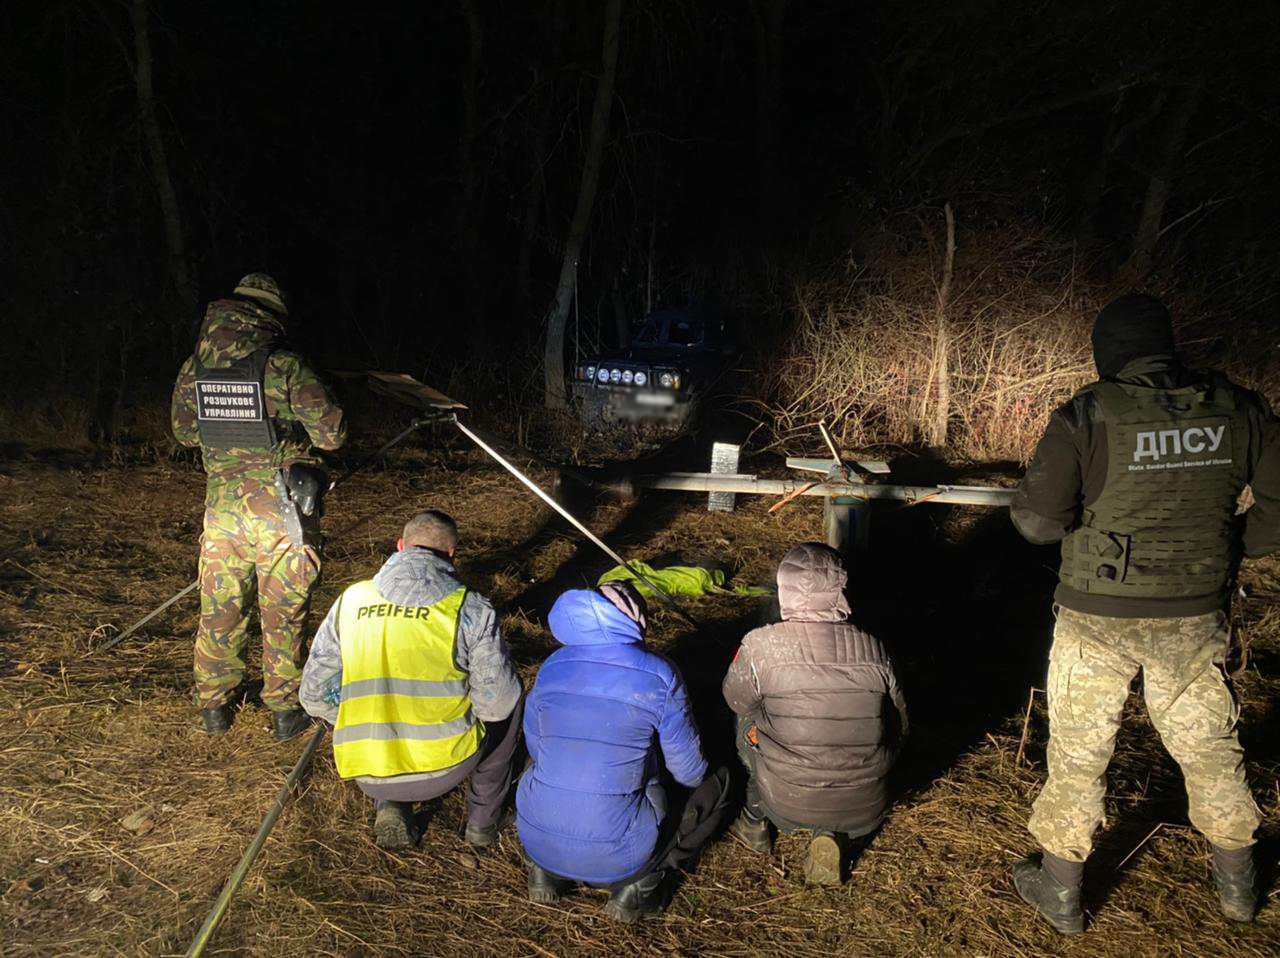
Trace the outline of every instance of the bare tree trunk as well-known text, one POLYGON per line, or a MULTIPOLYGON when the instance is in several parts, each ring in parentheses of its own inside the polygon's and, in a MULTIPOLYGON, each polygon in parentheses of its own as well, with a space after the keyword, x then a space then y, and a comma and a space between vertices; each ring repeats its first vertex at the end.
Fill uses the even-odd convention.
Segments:
POLYGON ((1182 101, 1175 106, 1161 149, 1150 178, 1135 236, 1134 250, 1128 267, 1136 280, 1144 280, 1149 276, 1154 263, 1156 246, 1161 234, 1161 226, 1168 201, 1171 197, 1173 182, 1180 168, 1190 122, 1197 108, 1203 88, 1203 79, 1198 79, 1183 91, 1182 101))
POLYGON ((1076 230, 1076 241, 1083 244, 1093 240, 1096 233, 1098 214, 1107 183, 1118 116, 1124 101, 1123 94, 1119 94, 1113 102, 1097 156, 1089 177, 1085 184, 1082 195, 1081 211, 1076 230))
POLYGON ((629 345, 630 333, 629 315, 616 275, 612 287, 611 296, 614 318, 615 330, 618 346, 625 349, 629 345))
POLYGON ((578 262, 597 191, 605 141, 608 132, 618 55, 621 13, 621 0, 608 0, 605 15, 602 56, 602 68, 595 95, 588 143, 578 197, 565 248, 555 301, 548 315, 544 362, 545 383, 544 402, 548 409, 564 408, 566 404, 564 357, 565 330, 573 295, 578 262))
POLYGON ((951 384, 949 364, 950 336, 948 313, 954 267, 955 243, 955 220, 951 202, 946 202, 944 209, 946 224, 946 243, 942 278, 938 293, 933 356, 931 362, 931 377, 935 399, 928 435, 929 444, 940 448, 946 445, 951 402, 951 384))
POLYGON ((778 189, 779 120, 781 105, 783 47, 783 30, 787 0, 752 0, 751 7, 755 31, 757 104, 756 133, 756 172, 761 208, 768 220, 776 213, 778 189))
POLYGON ((538 89, 543 84, 535 71, 534 82, 535 92, 534 125, 530 138, 532 148, 530 154, 530 182, 521 221, 521 231, 516 270, 516 286, 519 302, 523 307, 532 300, 532 259, 546 183, 544 169, 549 160, 548 149, 557 91, 556 72, 561 60, 563 26, 565 18, 563 0, 556 0, 549 26, 550 78, 545 82, 546 89, 538 89))
MULTIPOLYGON (((517 257, 516 282, 518 301, 522 306, 527 305, 532 297, 531 289, 533 249, 537 233, 538 219, 544 193, 545 179, 543 169, 548 141, 551 112, 554 101, 554 84, 551 90, 543 92, 536 108, 532 141, 531 177, 521 220, 520 240, 517 257)), ((535 85, 539 82, 535 76, 535 85)))
POLYGON ((477 202, 479 177, 477 173, 475 151, 478 132, 478 83, 483 41, 483 30, 474 0, 461 0, 461 11, 467 27, 468 54, 463 64, 461 77, 462 113, 457 154, 457 174, 459 185, 457 213, 457 230, 459 253, 469 312, 472 343, 483 343, 487 332, 484 293, 480 278, 479 250, 480 242, 480 213, 477 202))
POLYGON ((133 0, 131 9, 134 45, 134 79, 142 126, 164 224, 170 277, 181 302, 185 324, 197 323, 198 292, 186 259, 185 239, 178 204, 156 111, 153 87, 153 64, 149 38, 147 0, 133 0))
POLYGON ((1094 169, 1084 191, 1081 204, 1082 212, 1077 228, 1077 240, 1083 242, 1094 239, 1097 231, 1097 218, 1105 193, 1110 170, 1110 158, 1125 145, 1128 139, 1155 120, 1162 110, 1167 98, 1167 91, 1161 90, 1153 97, 1151 103, 1136 116, 1122 125, 1118 122, 1128 91, 1121 90, 1114 100, 1106 131, 1094 169))

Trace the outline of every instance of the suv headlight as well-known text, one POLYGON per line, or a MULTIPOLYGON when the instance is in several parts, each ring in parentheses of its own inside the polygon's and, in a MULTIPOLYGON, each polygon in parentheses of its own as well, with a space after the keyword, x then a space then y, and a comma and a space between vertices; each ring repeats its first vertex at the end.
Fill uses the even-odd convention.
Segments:
POLYGON ((662 372, 659 376, 659 383, 664 388, 672 388, 674 381, 673 375, 669 372, 662 372))
POLYGON ((595 379, 596 368, 593 364, 586 366, 584 378, 588 381, 595 379))
POLYGON ((596 373, 596 378, 599 383, 606 383, 609 379, 609 372, 606 368, 600 367, 596 373))
POLYGON ((642 371, 637 371, 634 375, 634 384, 639 387, 645 386, 648 380, 646 373, 642 371))
POLYGON ((617 368, 613 368, 609 374, 609 380, 613 383, 620 383, 622 377, 621 370, 617 368))
POLYGON ((631 385, 633 381, 634 375, 633 371, 628 369, 622 372, 622 384, 631 385))

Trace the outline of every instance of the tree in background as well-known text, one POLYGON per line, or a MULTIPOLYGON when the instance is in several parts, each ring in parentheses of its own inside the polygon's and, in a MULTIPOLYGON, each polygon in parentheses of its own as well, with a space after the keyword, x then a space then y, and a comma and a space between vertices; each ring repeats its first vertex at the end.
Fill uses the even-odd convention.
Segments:
POLYGON ((596 197, 605 142, 609 127, 618 57, 621 11, 621 0, 608 0, 604 22, 601 71, 596 90, 581 181, 565 247, 554 301, 546 320, 546 338, 544 356, 544 404, 549 409, 564 408, 567 399, 564 359, 567 321, 574 297, 579 260, 596 197))

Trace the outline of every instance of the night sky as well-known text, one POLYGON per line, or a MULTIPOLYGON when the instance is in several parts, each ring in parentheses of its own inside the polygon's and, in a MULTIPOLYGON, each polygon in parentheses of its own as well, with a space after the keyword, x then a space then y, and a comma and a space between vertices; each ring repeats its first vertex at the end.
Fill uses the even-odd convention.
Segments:
MULTIPOLYGON (((337 3, 308 0, 218 4, 148 0, 145 20, 152 60, 152 106, 173 189, 191 287, 178 289, 139 89, 133 0, 21 0, 1 6, 0 271, 4 292, 1 402, 29 404, 70 396, 98 405, 164 395, 205 304, 251 269, 274 273, 295 302, 295 337, 320 363, 400 369, 444 378, 470 367, 479 392, 498 378, 537 397, 542 336, 578 191, 600 63, 606 3, 569 0, 337 3)), ((1212 304, 1218 314, 1266 324, 1280 280, 1276 128, 1280 123, 1276 4, 1040 2, 623 1, 616 82, 600 177, 578 275, 579 321, 606 346, 614 339, 618 310, 634 326, 647 306, 712 299, 747 327, 777 329, 786 319, 762 306, 784 278, 878 249, 896 216, 953 202, 964 230, 1029 222, 1078 243, 1080 268, 1101 279, 1132 275, 1135 285, 1212 304), (1155 177, 1165 182, 1155 247, 1135 265, 1140 223, 1155 177)))

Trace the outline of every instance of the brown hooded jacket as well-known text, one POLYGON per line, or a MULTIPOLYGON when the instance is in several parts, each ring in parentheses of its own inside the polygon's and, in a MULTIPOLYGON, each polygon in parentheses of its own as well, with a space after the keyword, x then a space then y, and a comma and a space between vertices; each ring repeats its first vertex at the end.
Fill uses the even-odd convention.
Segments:
POLYGON ((887 777, 907 730, 907 709, 884 645, 847 622, 850 610, 844 591, 848 575, 837 553, 825 546, 811 543, 796 546, 783 558, 776 576, 783 622, 751 631, 744 639, 723 683, 724 697, 734 712, 757 725, 758 734, 756 771, 761 798, 769 813, 795 823, 858 835, 873 831, 883 819, 888 805, 887 777))

